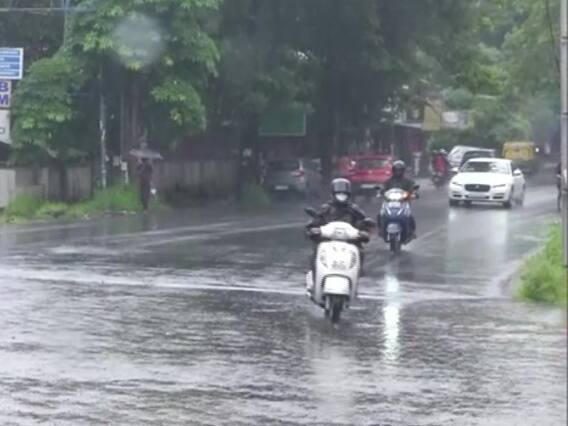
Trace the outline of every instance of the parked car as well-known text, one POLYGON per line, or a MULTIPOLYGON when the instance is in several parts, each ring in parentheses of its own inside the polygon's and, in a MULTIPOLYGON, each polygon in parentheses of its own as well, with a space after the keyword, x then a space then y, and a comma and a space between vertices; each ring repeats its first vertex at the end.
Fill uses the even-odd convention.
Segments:
POLYGON ((303 196, 314 195, 319 194, 322 182, 322 178, 319 164, 319 160, 301 159, 282 159, 280 160, 273 160, 268 162, 264 184, 269 191, 279 193, 296 193, 303 196))
POLYGON ((507 208, 511 208, 513 201, 522 206, 525 196, 526 184, 524 176, 521 170, 515 169, 511 160, 505 159, 479 158, 470 160, 460 169, 458 174, 452 178, 449 187, 449 205, 455 206, 462 202, 469 206, 472 202, 493 203, 500 203, 507 208))
POLYGON ((376 192, 376 187, 385 183, 392 175, 392 171, 393 157, 389 155, 363 155, 350 157, 351 162, 351 166, 342 177, 349 179, 352 183, 354 195, 358 195, 373 196, 376 192))
POLYGON ((496 156, 495 150, 478 147, 461 145, 455 145, 452 149, 448 155, 448 160, 450 164, 453 169, 457 168, 459 169, 467 160, 472 158, 489 157, 495 158, 496 156), (464 157, 466 157, 466 161, 464 161, 464 157))

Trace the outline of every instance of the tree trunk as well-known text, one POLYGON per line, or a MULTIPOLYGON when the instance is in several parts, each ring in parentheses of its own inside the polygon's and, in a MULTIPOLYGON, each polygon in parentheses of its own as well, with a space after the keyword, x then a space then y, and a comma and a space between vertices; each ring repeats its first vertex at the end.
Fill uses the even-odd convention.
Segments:
POLYGON ((140 90, 140 81, 136 73, 130 73, 130 85, 128 89, 122 93, 122 97, 123 107, 121 108, 122 120, 123 141, 121 145, 123 160, 127 162, 128 166, 128 180, 133 183, 135 175, 136 161, 129 155, 130 150, 139 146, 141 133, 139 124, 140 118, 141 101, 140 90))
POLYGON ((107 149, 106 145, 107 141, 107 111, 106 102, 103 84, 104 72, 101 66, 99 93, 99 113, 100 147, 101 169, 101 187, 106 190, 107 184, 107 149))
POLYGON ((65 161, 61 160, 56 160, 56 167, 59 175, 60 193, 60 198, 62 202, 67 202, 69 197, 68 190, 67 173, 67 169, 65 161))
POLYGON ((247 184, 255 183, 259 174, 258 147, 258 116, 252 116, 245 120, 245 124, 241 128, 239 140, 238 167, 236 196, 239 201, 242 199, 243 191, 247 184), (250 152, 250 155, 245 155, 246 150, 250 152))

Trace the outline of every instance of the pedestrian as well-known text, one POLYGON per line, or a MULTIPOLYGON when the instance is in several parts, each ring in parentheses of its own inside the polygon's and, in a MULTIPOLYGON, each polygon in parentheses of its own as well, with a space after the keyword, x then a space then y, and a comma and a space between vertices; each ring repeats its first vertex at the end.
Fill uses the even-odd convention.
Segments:
POLYGON ((152 166, 147 158, 143 158, 139 164, 137 168, 139 179, 139 193, 140 199, 144 212, 147 212, 149 204, 151 192, 151 187, 153 170, 152 166))

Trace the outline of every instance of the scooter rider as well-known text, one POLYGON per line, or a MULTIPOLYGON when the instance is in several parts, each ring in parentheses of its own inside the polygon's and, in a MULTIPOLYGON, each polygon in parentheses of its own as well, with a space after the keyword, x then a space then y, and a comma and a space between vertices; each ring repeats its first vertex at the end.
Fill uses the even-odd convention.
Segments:
MULTIPOLYGON (((342 178, 337 178, 332 181, 331 186, 331 191, 332 199, 326 203, 322 205, 316 218, 312 219, 306 227, 306 235, 313 241, 317 242, 318 233, 313 230, 332 222, 337 221, 345 222, 364 232, 368 232, 365 223, 367 216, 357 205, 351 202, 352 188, 349 180, 342 178)), ((369 237, 363 234, 361 242, 357 244, 361 253, 361 265, 363 265, 364 255, 362 248, 362 243, 368 242, 369 237)), ((313 268, 317 251, 317 244, 315 244, 311 264, 313 268)))
POLYGON ((355 204, 351 202, 351 197, 352 193, 351 184, 349 180, 342 178, 337 178, 332 181, 331 186, 331 191, 332 199, 326 203, 322 205, 318 213, 318 217, 313 219, 307 226, 308 232, 311 228, 320 227, 332 221, 339 221, 346 222, 358 229, 364 230, 364 226, 363 222, 367 217, 365 213, 355 204))
MULTIPOLYGON (((392 177, 386 181, 381 190, 381 194, 383 194, 389 190, 394 188, 398 188, 408 192, 413 192, 415 188, 415 183, 412 179, 405 177, 406 167, 404 162, 400 160, 393 162, 392 171, 392 177)), ((411 239, 416 238, 416 223, 412 214, 409 218, 409 228, 411 239)), ((380 215, 379 213, 378 224, 379 235, 382 236, 384 232, 380 215)))
POLYGON ((432 162, 431 166, 434 173, 438 173, 445 178, 448 176, 450 168, 451 168, 447 158, 447 152, 443 149, 433 151, 432 156, 432 162))

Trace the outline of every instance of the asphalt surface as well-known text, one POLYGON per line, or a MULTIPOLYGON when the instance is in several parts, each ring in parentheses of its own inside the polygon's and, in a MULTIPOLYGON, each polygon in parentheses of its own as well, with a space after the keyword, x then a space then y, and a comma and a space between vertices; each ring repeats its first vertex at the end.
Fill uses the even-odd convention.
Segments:
MULTIPOLYGON (((420 237, 397 257, 390 255, 385 244, 375 240, 367 248, 367 275, 359 285, 363 297, 343 316, 340 325, 332 326, 304 295, 304 275, 311 249, 300 233, 305 220, 299 204, 279 204, 275 211, 253 214, 222 208, 176 212, 157 217, 123 217, 101 221, 0 229, 0 424, 5 425, 289 425, 566 425, 566 322, 563 313, 550 308, 513 302, 506 281, 524 256, 539 246, 547 222, 556 219, 553 180, 538 178, 530 182, 525 206, 508 211, 497 206, 449 209, 445 192, 426 187, 414 207, 420 237)), ((365 206, 374 216, 378 206, 365 206)))

